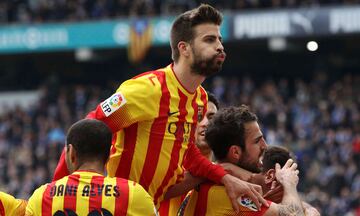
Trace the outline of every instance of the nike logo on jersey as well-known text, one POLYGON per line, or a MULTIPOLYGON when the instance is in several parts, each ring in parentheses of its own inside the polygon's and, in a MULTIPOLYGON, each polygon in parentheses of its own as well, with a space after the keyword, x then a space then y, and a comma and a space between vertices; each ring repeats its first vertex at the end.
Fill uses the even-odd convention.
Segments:
POLYGON ((179 111, 171 112, 169 110, 168 115, 169 116, 171 116, 177 113, 179 113, 179 111))

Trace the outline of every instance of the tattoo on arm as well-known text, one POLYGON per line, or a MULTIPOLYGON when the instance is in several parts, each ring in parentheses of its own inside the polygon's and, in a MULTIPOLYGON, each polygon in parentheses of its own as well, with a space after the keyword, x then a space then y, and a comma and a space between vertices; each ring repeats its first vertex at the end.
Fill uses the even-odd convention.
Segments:
POLYGON ((280 205, 278 211, 278 216, 305 216, 305 215, 301 206, 297 205, 293 203, 286 205, 280 205))

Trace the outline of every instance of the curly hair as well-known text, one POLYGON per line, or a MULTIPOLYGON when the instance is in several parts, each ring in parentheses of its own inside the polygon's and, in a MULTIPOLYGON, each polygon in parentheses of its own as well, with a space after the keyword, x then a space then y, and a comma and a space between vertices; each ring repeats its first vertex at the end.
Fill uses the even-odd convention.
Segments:
POLYGON ((215 106, 218 110, 220 107, 220 103, 219 101, 213 93, 209 92, 207 92, 208 96, 208 102, 212 102, 215 106))
POLYGON ((250 112, 248 107, 246 105, 242 105, 238 107, 233 106, 222 109, 216 113, 212 119, 209 123, 205 136, 206 141, 214 153, 215 157, 219 160, 223 160, 227 155, 229 148, 233 145, 237 145, 243 150, 245 150, 245 135, 244 137, 245 129, 245 124, 249 122, 257 121, 257 117, 254 113, 250 112))

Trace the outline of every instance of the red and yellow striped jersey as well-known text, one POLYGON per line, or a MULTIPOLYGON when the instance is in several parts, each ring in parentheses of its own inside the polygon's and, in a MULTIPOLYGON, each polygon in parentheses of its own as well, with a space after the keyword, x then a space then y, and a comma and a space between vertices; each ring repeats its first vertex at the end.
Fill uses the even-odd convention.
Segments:
MULTIPOLYGON (((207 93, 200 85, 193 93, 188 92, 181 84, 174 73, 171 65, 165 68, 145 73, 124 82, 112 96, 97 106, 96 110, 89 114, 87 118, 95 118, 104 122, 114 131, 114 140, 109 161, 107 165, 108 175, 132 180, 142 185, 154 199, 155 205, 160 202, 168 188, 183 179, 183 166, 195 176, 202 176, 218 183, 226 173, 222 167, 214 165, 203 156, 195 146, 195 132, 197 121, 206 112, 207 104, 207 93)), ((63 156, 55 173, 55 179, 65 172, 66 167, 63 156)))
MULTIPOLYGON (((262 206, 260 211, 254 211, 249 208, 240 205, 240 210, 238 214, 233 210, 231 202, 226 192, 225 187, 220 185, 216 185, 212 183, 207 183, 200 185, 199 191, 195 190, 191 193, 190 198, 187 202, 185 208, 180 215, 189 216, 251 216, 260 216, 264 215, 268 208, 264 206, 262 206)), ((272 203, 268 200, 269 205, 272 203)))
POLYGON ((176 216, 181 205, 185 197, 185 195, 181 196, 180 196, 172 198, 168 200, 163 200, 160 204, 159 211, 158 209, 159 216, 176 216))
POLYGON ((36 190, 29 200, 26 210, 26 216, 49 216, 72 215, 84 216, 91 215, 99 215, 116 216, 129 215, 136 216, 140 215, 147 216, 155 215, 155 208, 152 199, 142 186, 134 182, 119 178, 104 177, 103 175, 94 172, 84 171, 77 171, 72 174, 61 179, 42 186, 36 190))
POLYGON ((0 192, 0 216, 20 216, 25 215, 25 210, 27 203, 25 200, 17 199, 16 199, 12 196, 3 192, 0 192))

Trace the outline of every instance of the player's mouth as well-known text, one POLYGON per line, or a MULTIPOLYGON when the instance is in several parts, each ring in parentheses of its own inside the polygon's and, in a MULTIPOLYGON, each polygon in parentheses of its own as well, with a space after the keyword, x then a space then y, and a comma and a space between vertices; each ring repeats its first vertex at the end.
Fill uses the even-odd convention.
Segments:
POLYGON ((258 165, 261 169, 263 166, 263 160, 264 154, 263 152, 259 158, 258 165))
POLYGON ((226 57, 226 54, 225 53, 221 53, 217 55, 216 58, 217 59, 224 61, 226 57))
POLYGON ((262 158, 263 160, 262 156, 259 160, 259 164, 262 168, 263 164, 263 162, 262 158))

